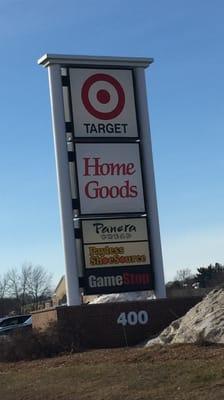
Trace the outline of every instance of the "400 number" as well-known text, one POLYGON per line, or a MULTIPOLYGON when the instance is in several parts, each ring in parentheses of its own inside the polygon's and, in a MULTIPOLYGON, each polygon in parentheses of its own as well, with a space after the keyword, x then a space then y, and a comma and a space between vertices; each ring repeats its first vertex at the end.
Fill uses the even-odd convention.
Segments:
POLYGON ((147 324, 147 323, 149 319, 148 313, 144 310, 141 310, 137 312, 133 311, 131 311, 127 313, 123 312, 119 315, 117 319, 117 323, 123 325, 123 326, 130 325, 135 326, 133 325, 139 324, 143 325, 147 324))

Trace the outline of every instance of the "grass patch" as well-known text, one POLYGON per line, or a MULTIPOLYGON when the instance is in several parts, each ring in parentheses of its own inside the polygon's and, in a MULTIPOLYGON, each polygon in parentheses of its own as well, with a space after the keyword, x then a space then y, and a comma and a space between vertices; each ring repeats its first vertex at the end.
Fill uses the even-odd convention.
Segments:
POLYGON ((224 349, 219 347, 202 348, 197 346, 182 346, 168 346, 164 352, 160 347, 145 349, 123 349, 94 351, 29 362, 9 363, 0 364, 0 382, 1 398, 5 400, 15 399, 16 392, 16 400, 39 400, 45 398, 49 400, 149 400, 205 400, 224 400, 224 349))

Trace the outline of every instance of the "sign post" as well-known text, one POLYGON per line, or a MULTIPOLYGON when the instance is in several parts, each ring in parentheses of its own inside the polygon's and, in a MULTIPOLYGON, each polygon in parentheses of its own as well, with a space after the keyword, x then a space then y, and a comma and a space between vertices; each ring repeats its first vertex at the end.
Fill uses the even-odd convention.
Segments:
POLYGON ((52 117, 55 153, 56 162, 57 178, 59 197, 61 223, 64 252, 65 257, 66 277, 66 289, 68 305, 80 305, 80 299, 77 262, 76 259, 75 242, 73 220, 72 200, 71 199, 70 180, 68 162, 68 156, 67 145, 65 139, 65 127, 64 110, 62 89, 61 82, 61 70, 60 65, 50 65, 48 70, 49 74, 50 97, 51 101, 52 117))
POLYGON ((83 288, 85 294, 93 294, 148 290, 154 290, 157 297, 165 297, 165 290, 161 247, 150 134, 144 76, 144 70, 154 60, 137 58, 95 57, 52 55, 45 55, 37 63, 49 68, 49 77, 57 170, 64 249, 65 253, 68 305, 80 305, 79 287, 83 288))
POLYGON ((163 263, 160 234, 157 201, 155 181, 153 160, 151 138, 149 120, 147 102, 147 98, 145 78, 145 73, 143 68, 135 68, 135 75, 137 91, 136 92, 136 99, 139 111, 139 118, 141 122, 140 126, 143 142, 142 149, 144 174, 146 191, 146 207, 148 215, 150 215, 150 231, 152 255, 154 267, 155 287, 155 293, 157 298, 166 298, 166 293, 164 275, 163 263))

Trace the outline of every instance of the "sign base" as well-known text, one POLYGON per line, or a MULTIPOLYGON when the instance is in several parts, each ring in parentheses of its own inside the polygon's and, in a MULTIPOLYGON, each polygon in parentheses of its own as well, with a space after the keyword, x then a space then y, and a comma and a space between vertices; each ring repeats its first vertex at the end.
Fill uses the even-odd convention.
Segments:
MULTIPOLYGON (((33 326, 34 329, 47 329, 50 323, 54 322, 61 325, 65 334, 69 331, 78 340, 82 348, 111 348, 137 345, 145 340, 152 338, 156 336, 173 321, 181 317, 191 308, 201 300, 199 296, 189 298, 176 298, 129 302, 112 303, 75 306, 66 306, 38 311, 32 314, 33 326)), ((71 334, 67 336, 71 339, 71 334)))

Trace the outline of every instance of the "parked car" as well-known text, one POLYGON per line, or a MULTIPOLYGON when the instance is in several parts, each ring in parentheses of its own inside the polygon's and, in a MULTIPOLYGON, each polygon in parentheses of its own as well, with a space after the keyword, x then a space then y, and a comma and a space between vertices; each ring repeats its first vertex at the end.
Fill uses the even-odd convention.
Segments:
POLYGON ((0 321, 0 335, 7 335, 13 333, 13 332, 22 330, 27 329, 25 330, 32 328, 32 316, 30 315, 18 315, 16 316, 6 317, 1 320, 0 321))

